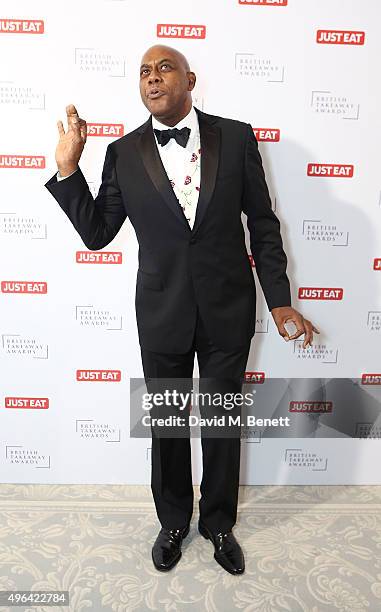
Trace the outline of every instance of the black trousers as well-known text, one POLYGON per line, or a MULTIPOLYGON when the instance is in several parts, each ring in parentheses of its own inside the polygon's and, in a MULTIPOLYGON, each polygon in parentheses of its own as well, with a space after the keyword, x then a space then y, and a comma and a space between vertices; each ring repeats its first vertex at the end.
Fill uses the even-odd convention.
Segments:
MULTIPOLYGON (((158 517, 163 528, 181 528, 189 523, 192 515, 194 502, 192 481, 191 458, 191 447, 189 437, 156 437, 152 431, 151 476, 151 487, 158 517)), ((232 528, 236 521, 239 484, 240 452, 240 437, 210 437, 204 435, 201 427, 202 462, 203 472, 200 488, 201 496, 199 504, 200 520, 213 532, 226 531, 232 528)), ((195 353, 197 356, 201 387, 203 378, 224 380, 229 382, 231 389, 241 393, 244 374, 249 353, 251 340, 240 350, 229 352, 223 351, 213 345, 209 338, 199 313, 192 347, 190 351, 184 354, 171 354, 148 351, 141 347, 142 364, 146 382, 150 379, 171 378, 192 379, 195 353)))

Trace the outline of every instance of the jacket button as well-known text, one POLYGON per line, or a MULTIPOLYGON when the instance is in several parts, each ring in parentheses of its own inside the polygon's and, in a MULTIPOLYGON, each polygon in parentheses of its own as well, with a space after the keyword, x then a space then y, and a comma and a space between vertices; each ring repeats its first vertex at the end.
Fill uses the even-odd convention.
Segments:
POLYGON ((195 244, 197 241, 195 237, 192 237, 190 241, 190 244, 195 244))

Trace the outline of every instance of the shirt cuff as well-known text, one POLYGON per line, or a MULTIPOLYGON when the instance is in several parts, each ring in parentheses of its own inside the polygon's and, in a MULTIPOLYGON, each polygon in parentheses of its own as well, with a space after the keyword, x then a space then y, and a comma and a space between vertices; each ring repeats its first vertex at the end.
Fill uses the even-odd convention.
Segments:
POLYGON ((59 172, 59 170, 56 175, 57 179, 57 181, 65 180, 65 179, 70 177, 71 176, 76 172, 79 170, 77 169, 70 174, 64 177, 61 176, 59 172))

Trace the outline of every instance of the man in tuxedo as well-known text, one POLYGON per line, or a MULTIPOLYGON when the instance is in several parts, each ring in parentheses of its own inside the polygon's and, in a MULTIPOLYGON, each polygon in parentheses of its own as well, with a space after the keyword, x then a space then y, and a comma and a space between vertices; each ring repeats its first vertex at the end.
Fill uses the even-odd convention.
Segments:
MULTIPOLYGON (((192 105, 192 94, 197 79, 184 56, 171 47, 156 44, 143 55, 140 70, 140 95, 151 116, 144 124, 107 147, 100 189, 97 198, 93 198, 78 164, 86 141, 86 124, 73 105, 67 107, 68 130, 58 121, 59 141, 56 151, 58 172, 45 184, 90 250, 102 249, 113 240, 128 216, 140 243, 135 305, 143 368, 146 379, 187 379, 192 377, 195 353, 198 360, 200 378, 229 381, 236 392, 242 384, 251 341, 255 331, 256 309, 255 283, 246 249, 241 213, 246 214, 251 249, 261 287, 279 333, 286 341, 304 335, 303 348, 311 344, 315 327, 291 306, 289 281, 286 274, 287 259, 283 249, 279 221, 273 212, 255 136, 249 124, 204 113, 192 105), (287 321, 295 323, 296 331, 291 337, 284 326, 287 321)), ((233 575, 244 572, 244 554, 232 531, 236 518, 239 482, 240 438, 202 436, 203 470, 201 488, 199 532, 213 543, 216 561, 233 575)), ((161 529, 151 550, 155 568, 164 571, 171 569, 180 560, 182 540, 188 535, 193 506, 190 441, 188 437, 158 437, 152 434, 152 463, 151 486, 161 529)))

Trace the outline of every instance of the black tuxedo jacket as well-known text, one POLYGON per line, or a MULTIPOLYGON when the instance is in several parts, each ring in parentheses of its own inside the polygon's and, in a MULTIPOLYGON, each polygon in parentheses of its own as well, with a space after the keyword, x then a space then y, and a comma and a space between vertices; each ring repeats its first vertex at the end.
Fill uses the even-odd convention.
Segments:
POLYGON ((196 109, 199 121, 201 146, 201 182, 195 222, 192 231, 174 193, 160 158, 152 128, 151 117, 140 127, 109 145, 106 152, 101 185, 97 197, 93 199, 81 169, 63 181, 57 181, 55 174, 45 185, 67 215, 89 250, 103 249, 113 240, 127 216, 133 225, 139 245, 139 266, 137 274, 135 301, 139 341, 146 350, 168 353, 184 353, 190 349, 195 328, 197 307, 212 341, 223 350, 233 350, 247 344, 255 332, 256 308, 255 283, 246 248, 241 212, 247 215, 251 251, 269 310, 291 304, 289 283, 286 273, 287 259, 283 249, 279 221, 272 209, 256 139, 249 124, 210 115, 196 109))

